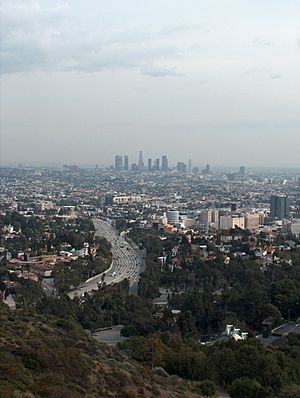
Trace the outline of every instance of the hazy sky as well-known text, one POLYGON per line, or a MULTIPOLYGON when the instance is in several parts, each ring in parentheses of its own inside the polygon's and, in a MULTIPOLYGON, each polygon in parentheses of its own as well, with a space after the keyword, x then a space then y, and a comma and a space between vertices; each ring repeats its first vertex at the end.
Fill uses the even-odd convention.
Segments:
POLYGON ((97 0, 1 0, 1 107, 0 164, 62 164, 66 163, 112 165, 114 154, 129 154, 131 162, 137 160, 138 150, 143 149, 145 158, 167 154, 171 162, 193 159, 194 164, 231 165, 300 166, 300 0, 111 0, 107 1, 97 0))

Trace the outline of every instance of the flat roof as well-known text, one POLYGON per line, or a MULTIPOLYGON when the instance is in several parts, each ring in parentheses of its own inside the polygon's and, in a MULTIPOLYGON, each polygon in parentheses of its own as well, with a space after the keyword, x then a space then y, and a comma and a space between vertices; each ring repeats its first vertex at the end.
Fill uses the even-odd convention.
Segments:
POLYGON ((295 322, 287 322, 287 323, 276 328, 272 330, 272 334, 282 336, 282 335, 286 335, 291 333, 295 333, 300 334, 300 324, 295 322))

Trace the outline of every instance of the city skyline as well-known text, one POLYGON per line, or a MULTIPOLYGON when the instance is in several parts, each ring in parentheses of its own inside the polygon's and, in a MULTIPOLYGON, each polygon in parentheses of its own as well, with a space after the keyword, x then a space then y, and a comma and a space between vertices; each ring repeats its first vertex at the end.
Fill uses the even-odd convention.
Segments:
POLYGON ((237 0, 229 0, 225 6, 218 1, 171 1, 142 4, 136 0, 107 2, 91 0, 88 7, 79 1, 57 3, 49 0, 15 1, 3 0, 1 10, 1 86, 0 165, 10 165, 22 162, 29 165, 90 164, 110 165, 115 153, 126 153, 131 159, 142 146, 152 159, 157 152, 167 153, 170 161, 193 159, 195 166, 209 163, 221 166, 244 166, 299 167, 300 129, 299 105, 300 61, 299 1, 294 0, 280 2, 256 0, 248 4, 237 0))

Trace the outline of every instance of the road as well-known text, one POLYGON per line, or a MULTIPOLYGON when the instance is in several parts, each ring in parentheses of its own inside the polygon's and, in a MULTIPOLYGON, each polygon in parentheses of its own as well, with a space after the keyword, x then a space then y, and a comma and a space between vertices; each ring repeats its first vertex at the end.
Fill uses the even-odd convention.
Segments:
POLYGON ((118 235, 113 227, 106 221, 98 219, 94 219, 93 221, 95 229, 95 236, 103 237, 107 239, 107 241, 111 243, 112 261, 111 266, 103 273, 95 276, 89 279, 83 284, 73 291, 69 292, 69 296, 73 299, 76 295, 81 296, 85 293, 93 290, 97 290, 100 283, 102 283, 103 275, 105 273, 104 280, 105 284, 119 283, 125 279, 129 279, 130 289, 130 294, 137 294, 138 286, 139 276, 144 266, 144 259, 140 251, 132 244, 127 241, 124 233, 118 235))
POLYGON ((91 334, 91 338, 92 337, 98 341, 106 344, 112 346, 114 346, 121 342, 128 340, 129 339, 121 335, 121 332, 123 328, 123 325, 116 325, 109 328, 105 328, 94 332, 91 334))

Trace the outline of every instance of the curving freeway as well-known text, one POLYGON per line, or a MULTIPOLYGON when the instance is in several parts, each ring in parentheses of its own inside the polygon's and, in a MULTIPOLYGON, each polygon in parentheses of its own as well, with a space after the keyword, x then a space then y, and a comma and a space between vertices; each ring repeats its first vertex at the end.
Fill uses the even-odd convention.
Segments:
POLYGON ((130 294, 137 294, 138 290, 138 286, 139 276, 144 266, 144 258, 134 244, 129 243, 125 238, 125 233, 118 235, 113 227, 106 221, 99 219, 94 219, 93 221, 95 229, 95 236, 103 237, 107 239, 107 241, 111 243, 112 261, 110 268, 103 273, 95 276, 87 280, 85 283, 69 293, 69 297, 73 298, 77 295, 81 296, 85 293, 97 289, 104 279, 105 284, 118 283, 125 279, 129 279, 130 287, 130 294))

